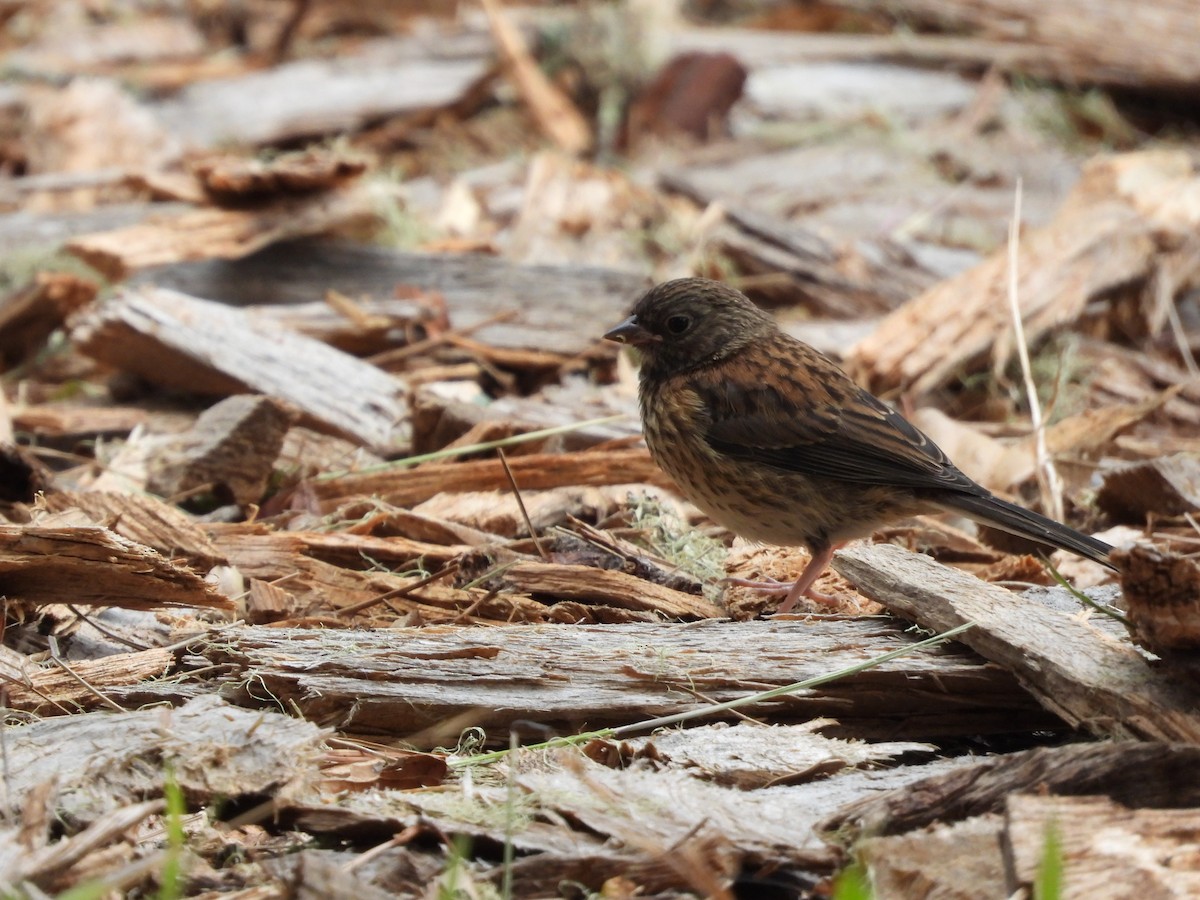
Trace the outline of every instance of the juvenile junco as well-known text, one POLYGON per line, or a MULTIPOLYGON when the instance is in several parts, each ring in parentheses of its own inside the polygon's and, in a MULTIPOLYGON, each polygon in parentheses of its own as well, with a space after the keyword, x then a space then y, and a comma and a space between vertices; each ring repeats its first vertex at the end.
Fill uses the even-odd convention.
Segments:
POLYGON ((802 595, 825 600, 811 589, 841 543, 868 535, 891 520, 948 509, 999 529, 1112 566, 1108 544, 999 498, 963 474, 928 437, 874 396, 857 386, 837 365, 816 350, 780 331, 772 319, 736 290, 708 279, 686 278, 659 284, 637 300, 631 316, 605 334, 607 339, 636 346, 641 354, 639 396, 644 435, 652 456, 693 503, 719 523, 747 539, 774 544, 807 546, 813 557, 778 609, 787 613, 802 595))

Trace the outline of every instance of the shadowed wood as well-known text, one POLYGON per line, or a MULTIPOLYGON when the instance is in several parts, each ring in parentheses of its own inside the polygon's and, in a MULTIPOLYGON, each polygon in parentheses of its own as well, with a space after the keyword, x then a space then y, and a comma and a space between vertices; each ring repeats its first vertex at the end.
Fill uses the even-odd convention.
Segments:
MULTIPOLYGON (((815 625, 797 621, 749 622, 706 621, 687 625, 636 624, 565 627, 546 625, 479 628, 440 626, 369 633, 257 628, 222 634, 197 647, 213 663, 232 666, 227 696, 254 706, 265 696, 296 708, 313 721, 336 724, 340 730, 408 736, 424 730, 431 745, 456 741, 461 728, 477 725, 496 735, 537 722, 539 738, 583 728, 626 725, 648 718, 701 708, 707 701, 724 701, 835 671, 915 641, 886 620, 827 620, 815 625)), ((783 724, 831 714, 856 736, 884 733, 896 739, 1052 727, 1053 720, 1038 713, 1006 673, 952 647, 922 651, 828 685, 742 710, 783 724)))
POLYGON ((1153 666, 1126 638, 1114 639, 1077 613, 1052 609, 893 545, 857 545, 841 551, 833 566, 861 591, 893 612, 939 632, 972 620, 978 624, 959 639, 981 654, 1012 672, 1046 707, 1071 723, 1098 733, 1170 741, 1200 742, 1200 714, 1193 694, 1161 667, 1153 666))

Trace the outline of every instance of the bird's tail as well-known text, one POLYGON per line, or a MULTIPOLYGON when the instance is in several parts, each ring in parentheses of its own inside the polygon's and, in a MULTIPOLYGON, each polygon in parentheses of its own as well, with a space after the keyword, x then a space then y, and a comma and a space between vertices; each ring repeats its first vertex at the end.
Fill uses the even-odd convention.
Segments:
POLYGON ((994 496, 977 496, 969 494, 958 494, 946 503, 974 520, 1009 533, 1076 554, 1111 568, 1115 567, 1109 556, 1114 547, 1098 539, 1082 534, 1067 526, 994 496))

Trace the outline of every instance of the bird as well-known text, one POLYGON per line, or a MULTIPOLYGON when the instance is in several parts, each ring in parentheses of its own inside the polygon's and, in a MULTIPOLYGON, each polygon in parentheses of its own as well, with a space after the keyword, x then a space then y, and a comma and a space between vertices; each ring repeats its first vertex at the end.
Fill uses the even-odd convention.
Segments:
MULTIPOLYGON (((654 461, 670 476, 684 496, 717 523, 743 538, 760 543, 807 547, 812 557, 777 609, 789 612, 802 596, 824 603, 831 599, 812 589, 838 547, 901 518, 946 511, 1112 567, 1109 544, 996 496, 960 471, 934 442, 891 407, 861 387, 827 356, 780 330, 771 316, 730 285, 702 278, 680 278, 653 286, 635 302, 630 316, 605 333, 605 339, 635 347, 639 356, 639 404, 645 440, 654 461)), ((781 594, 787 586, 742 582, 781 594)))

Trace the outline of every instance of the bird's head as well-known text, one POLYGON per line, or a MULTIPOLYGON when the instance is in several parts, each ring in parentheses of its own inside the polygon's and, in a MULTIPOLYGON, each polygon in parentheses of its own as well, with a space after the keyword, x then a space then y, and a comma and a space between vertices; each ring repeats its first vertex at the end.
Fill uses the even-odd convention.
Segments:
POLYGON ((630 316, 604 335, 606 339, 636 347, 642 355, 642 375, 667 376, 712 364, 769 335, 775 328, 773 320, 738 291, 718 282, 700 278, 683 278, 662 283, 651 289, 636 302, 630 316))

